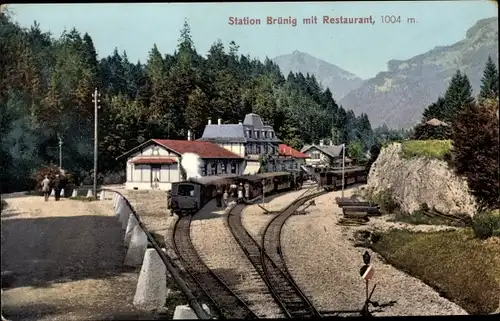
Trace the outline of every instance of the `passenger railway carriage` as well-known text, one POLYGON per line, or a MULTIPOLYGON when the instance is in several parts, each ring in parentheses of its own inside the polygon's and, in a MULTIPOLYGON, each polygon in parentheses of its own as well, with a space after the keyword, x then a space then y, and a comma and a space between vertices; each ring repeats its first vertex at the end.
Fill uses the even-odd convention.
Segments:
POLYGON ((237 176, 235 175, 213 176, 208 176, 172 184, 171 197, 171 209, 176 213, 192 213, 199 210, 215 197, 217 188, 220 187, 222 190, 227 189, 232 185, 247 185, 249 188, 249 199, 253 199, 260 196, 270 194, 287 190, 295 187, 296 180, 293 174, 288 172, 270 172, 258 174, 237 176))
MULTIPOLYGON (((342 170, 330 170, 318 173, 318 181, 320 185, 327 191, 336 190, 342 187, 342 170)), ((363 167, 357 167, 353 168, 345 169, 344 174, 344 178, 345 182, 344 186, 347 186, 359 183, 367 183, 368 170, 363 167)))

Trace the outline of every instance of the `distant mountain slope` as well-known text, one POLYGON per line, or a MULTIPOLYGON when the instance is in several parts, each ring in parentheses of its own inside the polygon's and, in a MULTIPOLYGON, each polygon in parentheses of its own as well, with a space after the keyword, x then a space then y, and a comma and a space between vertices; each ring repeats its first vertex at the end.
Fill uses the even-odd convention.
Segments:
POLYGON ((355 75, 334 65, 312 56, 311 54, 295 51, 291 54, 278 56, 272 59, 280 68, 285 77, 289 74, 290 71, 296 73, 300 72, 305 75, 308 73, 314 75, 324 88, 329 88, 333 95, 335 100, 338 101, 352 90, 357 88, 362 84, 363 80, 355 75))
POLYGON ((493 60, 498 61, 498 17, 480 20, 471 28, 467 31, 465 39, 450 46, 439 46, 423 54, 404 61, 392 60, 388 62, 388 71, 377 74, 374 78, 367 80, 358 88, 347 94, 340 102, 344 108, 351 109, 357 114, 366 113, 373 127, 386 123, 390 128, 407 127, 413 125, 420 120, 423 109, 436 100, 438 96, 444 94, 451 78, 458 68, 467 74, 476 95, 479 91, 482 74, 488 55, 492 56, 493 60))

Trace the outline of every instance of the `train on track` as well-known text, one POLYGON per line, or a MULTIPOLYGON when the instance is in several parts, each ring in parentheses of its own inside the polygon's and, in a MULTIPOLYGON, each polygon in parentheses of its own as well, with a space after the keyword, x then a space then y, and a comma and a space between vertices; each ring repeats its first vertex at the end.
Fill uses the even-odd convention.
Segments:
MULTIPOLYGON (((342 187, 342 169, 334 169, 332 170, 327 170, 317 173, 317 182, 323 189, 328 191, 337 190, 342 187)), ((354 167, 352 168, 346 168, 344 171, 344 187, 356 184, 366 183, 368 176, 368 170, 364 167, 354 167)))
MULTIPOLYGON (((187 213, 194 213, 199 210, 215 197, 218 189, 223 191, 227 190, 233 194, 238 187, 245 187, 245 199, 250 200, 260 197, 264 194, 264 196, 293 189, 300 188, 305 177, 305 173, 301 171, 291 171, 287 172, 268 172, 250 175, 239 175, 229 174, 199 177, 172 184, 169 203, 171 211, 179 215, 187 213)), ((342 170, 327 170, 316 174, 316 180, 322 188, 328 191, 338 189, 342 184, 342 170)), ((367 170, 363 167, 345 169, 345 186, 366 182, 367 178, 367 170)))

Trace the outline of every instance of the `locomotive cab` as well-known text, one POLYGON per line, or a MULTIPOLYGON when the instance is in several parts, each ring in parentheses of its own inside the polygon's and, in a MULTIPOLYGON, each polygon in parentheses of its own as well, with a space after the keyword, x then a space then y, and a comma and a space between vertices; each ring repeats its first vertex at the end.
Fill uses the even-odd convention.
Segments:
POLYGON ((189 182, 184 182, 176 184, 172 184, 171 201, 171 206, 174 211, 180 211, 181 209, 185 211, 197 211, 200 207, 199 201, 200 189, 200 184, 189 182))

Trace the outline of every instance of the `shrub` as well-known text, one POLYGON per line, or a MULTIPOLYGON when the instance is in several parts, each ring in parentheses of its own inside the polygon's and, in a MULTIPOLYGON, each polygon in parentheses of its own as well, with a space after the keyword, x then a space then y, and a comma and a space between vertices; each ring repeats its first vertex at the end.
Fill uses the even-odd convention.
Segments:
POLYGON ((497 117, 498 107, 498 100, 494 101, 489 100, 481 104, 473 103, 466 105, 458 115, 453 123, 453 163, 457 174, 461 175, 467 178, 468 185, 472 194, 476 197, 479 202, 484 204, 489 208, 500 208, 500 200, 499 196, 500 192, 499 184, 500 180, 500 168, 498 160, 499 140, 499 122, 497 117))
POLYGON ((500 214, 498 210, 496 211, 485 211, 478 214, 474 216, 472 224, 475 236, 481 239, 486 239, 493 236, 500 236, 500 214))
POLYGON ((398 209, 399 205, 397 204, 392 196, 393 193, 391 189, 388 189, 377 193, 369 192, 367 193, 366 198, 370 201, 379 205, 381 210, 386 213, 392 213, 398 209))
POLYGON ((57 174, 59 174, 62 187, 64 188, 68 185, 74 184, 75 180, 73 174, 68 171, 60 171, 58 166, 52 165, 48 165, 50 166, 45 166, 40 168, 33 174, 31 178, 32 182, 31 187, 34 190, 39 190, 41 187, 41 181, 45 178, 46 174, 49 178, 49 179, 53 180, 57 174))

